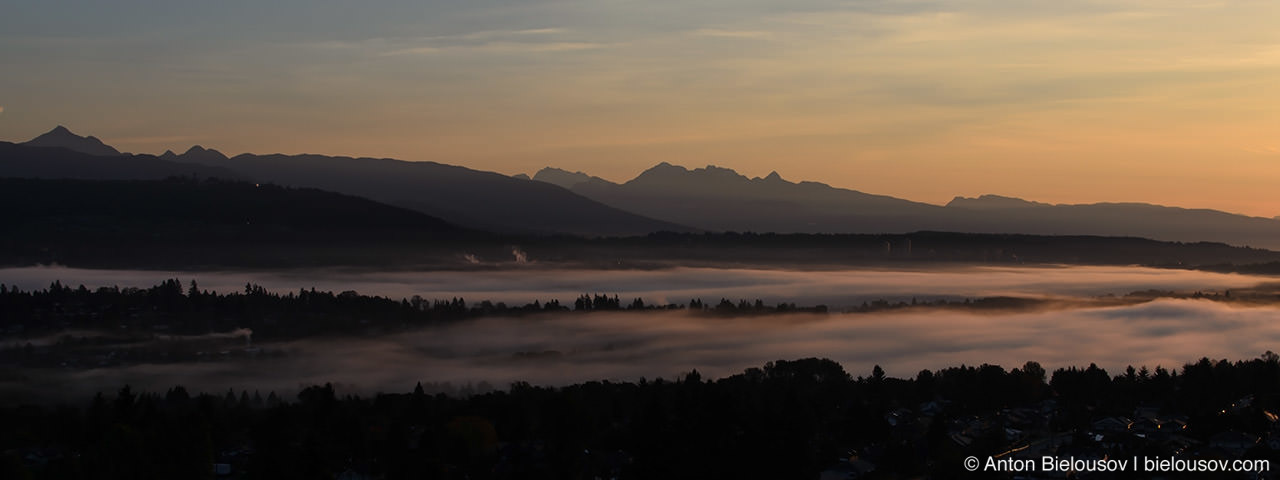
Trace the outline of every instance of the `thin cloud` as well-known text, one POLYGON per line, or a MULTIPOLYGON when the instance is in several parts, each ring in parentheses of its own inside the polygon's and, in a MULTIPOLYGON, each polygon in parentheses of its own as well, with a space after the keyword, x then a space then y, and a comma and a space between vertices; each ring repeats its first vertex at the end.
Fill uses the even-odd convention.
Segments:
POLYGON ((429 55, 454 53, 475 54, 498 54, 576 51, 598 49, 611 46, 605 43, 582 41, 548 41, 550 36, 557 36, 567 32, 558 28, 536 29, 474 32, 460 35, 425 37, 410 41, 399 43, 409 45, 380 52, 378 56, 421 55, 429 55))
POLYGON ((540 28, 536 29, 526 29, 513 31, 512 34, 521 35, 535 35, 554 34, 565 33, 566 29, 556 28, 540 28))
POLYGON ((759 30, 732 30, 709 28, 702 28, 690 32, 690 35, 706 37, 750 38, 760 39, 771 38, 774 32, 759 30))
POLYGON ((532 29, 492 30, 488 30, 449 35, 432 36, 424 37, 423 38, 435 40, 449 39, 478 40, 516 36, 548 35, 568 33, 566 29, 558 28, 534 28, 532 29))
POLYGON ((505 42, 495 42, 478 45, 427 46, 397 49, 381 53, 380 56, 423 55, 459 53, 477 53, 500 54, 550 52, 562 52, 588 50, 606 48, 609 44, 585 42, 559 42, 537 43, 505 42))

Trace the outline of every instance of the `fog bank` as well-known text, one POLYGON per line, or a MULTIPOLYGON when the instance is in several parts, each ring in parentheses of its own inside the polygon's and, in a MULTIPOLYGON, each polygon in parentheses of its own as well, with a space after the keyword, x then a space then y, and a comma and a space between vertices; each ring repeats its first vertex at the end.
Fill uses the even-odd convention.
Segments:
POLYGON ((167 365, 145 365, 84 371, 8 372, 0 381, 7 395, 34 395, 51 392, 81 397, 98 390, 112 391, 125 384, 157 392, 179 383, 194 391, 225 392, 228 388, 272 391, 292 396, 302 385, 338 382, 347 393, 406 392, 418 382, 488 382, 500 388, 514 381, 558 385, 597 380, 671 379, 694 368, 707 377, 724 377, 778 358, 827 357, 839 362, 854 375, 869 375, 873 365, 881 365, 891 376, 912 377, 920 370, 989 363, 1012 368, 1032 359, 1051 369, 1094 362, 1116 375, 1127 365, 1178 368, 1201 357, 1247 359, 1280 347, 1280 308, 1237 307, 1209 301, 1163 299, 1139 305, 996 315, 925 309, 868 314, 798 315, 733 318, 710 317, 681 312, 558 314, 520 318, 487 318, 393 336, 300 341, 272 346, 289 352, 285 358, 167 365))

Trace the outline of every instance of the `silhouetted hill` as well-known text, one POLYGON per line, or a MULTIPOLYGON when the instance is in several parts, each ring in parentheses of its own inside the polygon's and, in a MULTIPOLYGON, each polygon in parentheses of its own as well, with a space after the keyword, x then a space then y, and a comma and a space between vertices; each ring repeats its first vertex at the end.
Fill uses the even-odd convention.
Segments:
POLYGON ((616 184, 596 178, 573 185, 573 191, 606 204, 645 215, 710 230, 796 232, 806 233, 899 232, 917 229, 921 223, 912 220, 942 211, 942 207, 850 190, 839 189, 815 182, 791 183, 774 173, 764 178, 748 178, 732 170, 713 166, 691 170, 664 162, 642 173, 634 179, 623 184, 616 184))
POLYGON ((1186 241, 1207 241, 1270 248, 1280 248, 1280 220, 1246 216, 1208 209, 1190 209, 1139 203, 1104 203, 1073 205, 1052 205, 1006 197, 984 196, 977 199, 957 199, 948 204, 947 209, 952 218, 961 222, 952 224, 971 232, 1011 232, 1048 235, 1138 236, 1163 240, 1186 241))
POLYGON ((553 185, 514 178, 499 174, 432 162, 414 162, 390 159, 337 157, 317 155, 239 155, 228 159, 189 152, 172 157, 178 161, 203 162, 228 168, 259 181, 316 188, 360 196, 426 213, 459 224, 492 231, 523 233, 564 233, 590 235, 634 235, 666 230, 689 231, 688 227, 644 217, 608 206, 553 185))
POLYGON ((118 262, 141 267, 155 267, 159 258, 171 265, 252 265, 261 257, 304 255, 319 257, 319 264, 343 263, 324 256, 339 258, 391 246, 426 250, 443 243, 487 237, 415 211, 386 205, 366 199, 313 189, 299 189, 232 181, 177 178, 161 181, 115 180, 105 181, 0 178, 0 203, 20 206, 4 217, 4 255, 6 263, 58 263, 89 265, 118 262))
POLYGON ((242 176, 225 168, 193 163, 183 163, 165 160, 149 155, 132 155, 100 156, 87 154, 62 147, 41 147, 5 142, 0 142, 0 177, 108 180, 157 180, 175 176, 191 176, 236 179, 242 176))
POLYGON ((1102 203, 1087 205, 1053 205, 993 195, 970 198, 958 197, 944 207, 838 188, 815 182, 789 182, 774 172, 763 178, 748 178, 730 169, 712 166, 691 170, 663 162, 620 185, 581 173, 569 174, 561 170, 545 169, 535 179, 571 185, 572 191, 614 207, 699 228, 717 231, 742 231, 792 233, 902 233, 922 230, 1053 235, 1131 236, 1183 242, 1209 241, 1280 249, 1280 221, 1202 209, 1188 209, 1145 204, 1102 203))
POLYGON ((52 130, 22 144, 34 147, 59 147, 86 154, 102 156, 116 156, 121 154, 118 150, 105 144, 97 138, 92 136, 84 137, 75 134, 65 127, 60 125, 52 130))

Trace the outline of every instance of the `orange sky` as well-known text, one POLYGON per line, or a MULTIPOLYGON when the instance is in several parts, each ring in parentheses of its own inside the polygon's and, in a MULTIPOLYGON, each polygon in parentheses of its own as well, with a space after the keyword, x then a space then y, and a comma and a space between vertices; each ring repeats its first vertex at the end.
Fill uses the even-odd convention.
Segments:
POLYGON ((532 172, 549 165, 623 181, 662 161, 694 167, 715 163, 754 177, 776 170, 789 180, 808 180, 933 203, 987 192, 1057 203, 1136 201, 1219 209, 1267 217, 1280 215, 1280 88, 1280 5, 1272 1, 1127 0, 1074 2, 973 0, 923 2, 803 0, 781 4, 761 0, 661 1, 568 1, 414 2, 380 5, 357 11, 322 2, 263 6, 247 2, 189 5, 133 0, 111 5, 21 5, 0 20, 0 140, 23 141, 61 124, 129 151, 155 153, 199 144, 229 153, 320 153, 430 160, 511 174, 532 172))

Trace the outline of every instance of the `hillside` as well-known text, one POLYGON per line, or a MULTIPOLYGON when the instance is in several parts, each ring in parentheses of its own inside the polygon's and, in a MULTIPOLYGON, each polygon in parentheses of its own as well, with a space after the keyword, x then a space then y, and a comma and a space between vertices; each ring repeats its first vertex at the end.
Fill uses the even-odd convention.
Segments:
POLYGON ((109 181, 22 179, 0 179, 0 203, 24 206, 13 210, 4 218, 3 259, 6 264, 56 263, 86 265, 115 264, 140 267, 296 263, 344 264, 349 257, 388 260, 395 250, 432 251, 486 236, 411 210, 384 205, 366 199, 312 189, 298 189, 223 180, 170 179, 163 181, 109 181))
POLYGON ((196 163, 182 163, 165 160, 150 155, 114 156, 102 156, 85 153, 58 146, 33 146, 29 143, 19 144, 0 141, 0 177, 62 179, 109 180, 158 180, 175 176, 194 176, 204 178, 214 177, 228 179, 237 179, 243 176, 228 169, 196 163))

